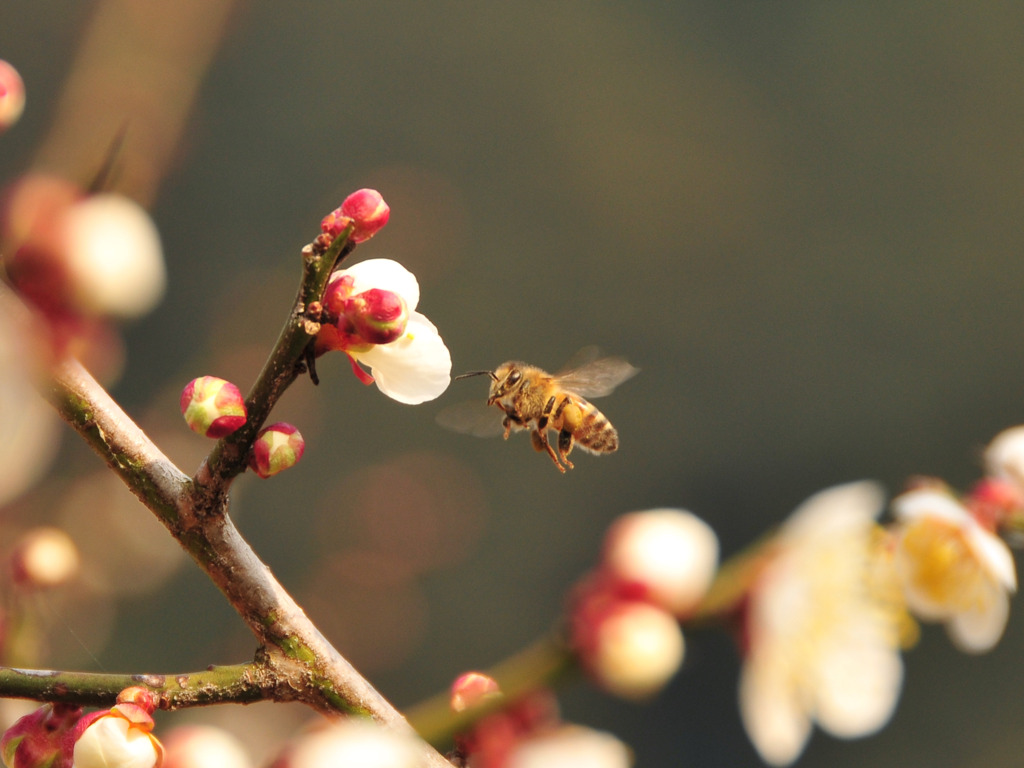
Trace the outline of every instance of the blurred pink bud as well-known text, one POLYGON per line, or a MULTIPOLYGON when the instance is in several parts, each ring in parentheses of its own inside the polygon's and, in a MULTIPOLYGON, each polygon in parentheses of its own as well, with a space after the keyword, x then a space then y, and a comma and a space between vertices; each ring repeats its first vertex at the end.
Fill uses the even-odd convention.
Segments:
POLYGON ((189 725, 176 728, 163 739, 165 748, 165 757, 163 768, 251 768, 253 764, 242 743, 235 737, 223 729, 202 725, 189 725))
POLYGON ((501 695, 499 685, 495 679, 481 672, 468 672, 459 676, 453 683, 450 690, 450 706, 454 712, 459 713, 486 701, 491 700, 501 695))
POLYGON ((48 588, 58 586, 68 581, 77 573, 80 561, 77 547, 69 535, 60 528, 45 526, 32 529, 23 536, 16 546, 11 561, 15 580, 19 585, 40 588, 48 588))
POLYGON ((25 90, 23 81, 17 70, 10 63, 0 59, 0 134, 16 124, 23 112, 25 103, 25 90))
POLYGON ((5 256, 5 267, 9 278, 19 293, 48 315, 71 312, 71 276, 66 256, 64 218, 71 206, 82 197, 83 191, 72 183, 56 177, 39 174, 29 174, 18 179, 5 190, 0 208, 0 248, 5 256))
POLYGON ((261 430, 253 447, 249 463, 250 467, 262 478, 268 478, 295 465, 302 457, 304 450, 304 439, 294 426, 283 422, 272 425, 261 430))
POLYGON ((369 239, 387 224, 391 210, 377 190, 361 189, 348 196, 339 208, 329 214, 321 222, 322 231, 332 237, 336 237, 350 224, 354 225, 350 240, 357 244, 369 239))
POLYGON ((72 768, 72 752, 77 731, 74 726, 79 723, 82 713, 81 707, 58 703, 45 705, 15 722, 0 738, 0 753, 6 768, 72 768))
POLYGON ((199 434, 216 439, 229 435, 246 423, 247 415, 244 400, 238 387, 231 382, 212 376, 204 376, 192 380, 183 390, 180 399, 181 411, 190 429, 199 434))

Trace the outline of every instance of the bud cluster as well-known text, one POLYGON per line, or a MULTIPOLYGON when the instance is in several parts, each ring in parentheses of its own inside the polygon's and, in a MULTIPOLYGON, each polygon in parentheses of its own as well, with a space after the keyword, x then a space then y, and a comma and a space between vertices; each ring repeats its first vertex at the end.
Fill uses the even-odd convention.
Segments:
POLYGON ((605 690, 625 698, 638 699, 657 693, 674 674, 683 660, 685 644, 678 621, 694 612, 710 585, 718 565, 718 540, 710 527, 691 513, 679 510, 659 509, 625 515, 613 524, 606 535, 600 566, 577 586, 570 599, 570 641, 586 672, 605 690))

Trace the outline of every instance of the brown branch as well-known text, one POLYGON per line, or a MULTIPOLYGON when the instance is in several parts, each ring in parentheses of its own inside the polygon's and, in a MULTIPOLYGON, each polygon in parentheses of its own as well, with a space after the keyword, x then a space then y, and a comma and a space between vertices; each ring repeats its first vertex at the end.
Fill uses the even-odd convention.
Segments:
MULTIPOLYGON (((227 495, 214 494, 194 483, 166 457, 78 362, 69 359, 56 368, 49 394, 57 409, 168 529, 228 599, 266 651, 264 663, 274 682, 266 687, 274 691, 274 699, 290 698, 304 702, 324 713, 361 714, 400 732, 412 732, 404 717, 361 676, 321 634, 238 532, 227 513, 227 495)), ((423 742, 423 765, 448 766, 449 762, 423 742)))

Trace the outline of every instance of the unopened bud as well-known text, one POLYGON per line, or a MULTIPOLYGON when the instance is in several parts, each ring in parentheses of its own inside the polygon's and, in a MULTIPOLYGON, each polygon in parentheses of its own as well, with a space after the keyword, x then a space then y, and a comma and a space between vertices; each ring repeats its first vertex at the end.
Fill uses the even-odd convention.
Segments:
POLYGON ((646 587, 648 600, 678 616, 691 612, 705 594, 716 572, 718 557, 718 542, 714 531, 701 519, 686 511, 671 509, 658 509, 623 515, 613 524, 606 535, 602 563, 613 577, 626 582, 636 582, 646 587))
POLYGON ((454 712, 459 713, 484 702, 502 696, 497 681, 493 678, 481 672, 468 672, 459 676, 453 683, 450 690, 450 706, 454 712))
POLYGON ((598 685, 609 692, 625 698, 638 699, 652 695, 664 686, 681 665, 685 648, 683 635, 676 619, 664 610, 644 601, 615 599, 597 592, 576 606, 572 625, 573 631, 572 644, 583 666, 598 685))
POLYGON ((1017 426, 1005 430, 997 435, 985 450, 984 459, 987 472, 994 477, 1012 481, 1024 487, 1024 426, 1017 426))
POLYGON ((12 557, 12 565, 15 581, 21 585, 42 588, 48 588, 58 586, 68 581, 77 573, 80 561, 77 547, 69 535, 62 529, 46 526, 33 529, 26 533, 16 547, 12 557))
POLYGON ((211 376, 204 376, 192 380, 183 390, 180 400, 181 411, 190 429, 199 434, 216 439, 220 438, 232 433, 246 423, 247 415, 244 400, 237 386, 223 379, 211 376))
POLYGON ((25 90, 23 81, 17 70, 10 63, 0 59, 0 133, 4 132, 18 121, 24 109, 25 101, 25 90))
POLYGON ((332 237, 337 237, 350 223, 354 226, 349 239, 354 243, 360 243, 369 239, 387 224, 391 210, 377 190, 361 189, 348 196, 339 208, 329 214, 321 222, 322 231, 332 237))
POLYGON ((45 765, 54 768, 70 768, 72 763, 71 756, 76 733, 73 729, 79 723, 82 713, 81 706, 57 703, 45 705, 16 721, 0 738, 0 753, 6 768, 38 768, 45 765))
POLYGON ((140 316, 151 310, 162 297, 167 279, 159 234, 147 212, 134 201, 116 194, 97 194, 71 205, 65 216, 67 258, 74 298, 80 308, 90 314, 132 318, 140 316))
POLYGON ((163 747, 151 733, 154 724, 152 718, 135 704, 122 703, 106 712, 100 713, 88 724, 75 743, 73 753, 73 768, 159 768, 163 759, 163 747))
POLYGON ((262 430, 254 443, 249 463, 250 467, 262 478, 268 478, 295 465, 304 453, 304 439, 294 426, 282 422, 270 426, 262 430))
POLYGON ((401 338, 405 332, 409 317, 409 310, 402 297, 391 291, 374 288, 352 297, 345 303, 344 315, 338 319, 338 328, 343 332, 347 330, 364 342, 370 344, 386 344, 401 338))

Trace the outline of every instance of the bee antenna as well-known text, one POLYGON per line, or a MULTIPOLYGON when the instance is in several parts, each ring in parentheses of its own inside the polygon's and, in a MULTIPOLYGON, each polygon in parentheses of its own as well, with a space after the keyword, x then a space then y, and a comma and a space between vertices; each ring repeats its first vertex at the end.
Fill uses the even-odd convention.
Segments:
POLYGON ((487 375, 496 381, 497 377, 493 371, 485 370, 479 371, 474 371, 462 374, 454 377, 456 381, 457 380, 471 377, 481 375, 487 375))

